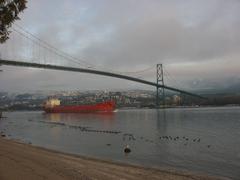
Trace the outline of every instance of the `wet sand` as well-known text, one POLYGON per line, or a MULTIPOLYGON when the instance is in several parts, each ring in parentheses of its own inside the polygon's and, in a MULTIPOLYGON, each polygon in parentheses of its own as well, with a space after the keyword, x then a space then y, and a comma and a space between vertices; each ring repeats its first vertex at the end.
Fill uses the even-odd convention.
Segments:
POLYGON ((86 180, 90 179, 109 180, 118 179, 141 180, 151 179, 174 180, 208 180, 221 179, 219 178, 193 174, 185 172, 179 172, 172 170, 163 170, 130 165, 108 161, 63 153, 38 147, 7 139, 0 137, 0 180, 10 180, 22 179, 26 180, 57 179, 59 180, 64 179, 82 179, 86 180))

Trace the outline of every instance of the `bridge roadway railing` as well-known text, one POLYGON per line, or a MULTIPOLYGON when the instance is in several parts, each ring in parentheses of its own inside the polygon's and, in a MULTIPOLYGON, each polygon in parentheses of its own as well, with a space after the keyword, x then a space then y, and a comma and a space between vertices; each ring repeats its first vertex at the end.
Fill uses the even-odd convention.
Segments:
POLYGON ((172 87, 164 85, 160 85, 156 83, 148 81, 133 77, 119 74, 114 73, 110 72, 102 71, 92 69, 84 68, 68 67, 56 65, 47 64, 43 64, 28 62, 19 61, 5 60, 0 59, 0 65, 15 66, 30 67, 35 68, 48 69, 57 70, 68 71, 86 73, 96 74, 99 75, 113 77, 121 79, 123 79, 140 83, 156 87, 163 88, 173 91, 192 96, 200 98, 205 98, 199 95, 186 91, 182 90, 172 87))

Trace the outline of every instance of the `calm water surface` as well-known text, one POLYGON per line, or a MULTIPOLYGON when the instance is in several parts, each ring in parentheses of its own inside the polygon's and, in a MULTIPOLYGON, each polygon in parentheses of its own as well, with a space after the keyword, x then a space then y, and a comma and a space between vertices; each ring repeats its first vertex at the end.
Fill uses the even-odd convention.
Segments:
POLYGON ((172 167, 182 170, 188 170, 233 178, 234 179, 240 179, 240 107, 222 107, 220 108, 193 108, 175 109, 157 110, 151 109, 119 110, 115 113, 105 114, 46 114, 42 112, 10 112, 3 114, 8 118, 0 120, 0 131, 4 132, 10 138, 17 139, 25 142, 65 152, 102 158, 154 167, 172 167), (128 143, 133 151, 128 156, 124 155, 123 149, 128 143))

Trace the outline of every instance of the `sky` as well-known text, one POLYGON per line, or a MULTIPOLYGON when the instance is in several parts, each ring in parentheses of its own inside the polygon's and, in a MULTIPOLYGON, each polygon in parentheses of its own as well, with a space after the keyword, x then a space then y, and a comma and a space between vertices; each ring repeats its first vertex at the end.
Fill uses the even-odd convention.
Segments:
MULTIPOLYGON (((28 0, 27 9, 20 15, 21 19, 16 24, 59 49, 90 64, 94 64, 95 68, 102 70, 109 70, 117 72, 126 72, 130 75, 143 78, 150 81, 156 81, 156 64, 162 63, 165 71, 165 84, 187 90, 224 88, 240 84, 240 10, 240 1, 236 0, 123 0, 40 0, 28 0), (145 69, 149 70, 142 73, 135 73, 145 69)), ((17 92, 44 90, 116 90, 141 89, 153 90, 155 88, 129 81, 87 74, 36 69, 30 68, 10 67, 2 66, 0 74, 0 91, 17 92)), ((22 48, 21 52, 26 52, 28 48, 20 43, 16 43, 22 48)), ((1 53, 5 54, 4 44, 0 46, 1 53)), ((11 36, 9 41, 13 41, 13 35, 11 36)))

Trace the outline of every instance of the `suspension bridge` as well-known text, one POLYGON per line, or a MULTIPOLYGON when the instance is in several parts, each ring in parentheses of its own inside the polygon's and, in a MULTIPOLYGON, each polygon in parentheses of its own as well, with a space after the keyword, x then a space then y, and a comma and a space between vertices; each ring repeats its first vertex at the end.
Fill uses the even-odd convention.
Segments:
POLYGON ((191 96, 199 98, 205 98, 197 94, 193 93, 174 87, 164 84, 163 77, 163 70, 161 65, 157 65, 157 81, 153 82, 136 77, 128 75, 118 72, 113 72, 110 70, 101 70, 96 67, 92 64, 86 61, 72 56, 62 51, 51 45, 47 42, 42 40, 33 34, 26 30, 20 26, 16 25, 17 26, 12 27, 12 32, 8 41, 4 44, 0 44, 0 65, 12 66, 16 66, 36 68, 56 70, 77 72, 84 73, 88 73, 116 78, 123 79, 136 82, 155 87, 157 90, 157 104, 159 99, 160 93, 163 93, 164 97, 164 89, 168 90, 191 96))

